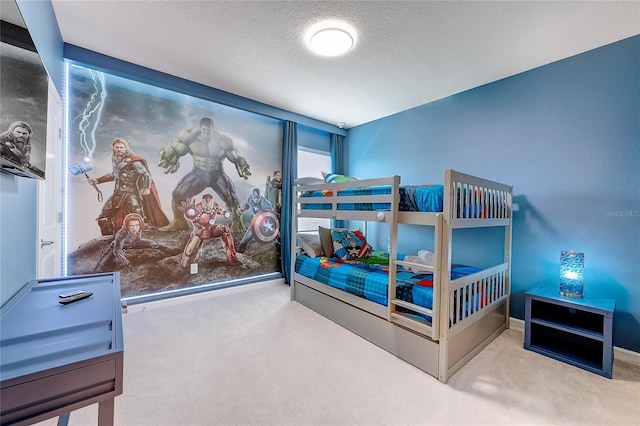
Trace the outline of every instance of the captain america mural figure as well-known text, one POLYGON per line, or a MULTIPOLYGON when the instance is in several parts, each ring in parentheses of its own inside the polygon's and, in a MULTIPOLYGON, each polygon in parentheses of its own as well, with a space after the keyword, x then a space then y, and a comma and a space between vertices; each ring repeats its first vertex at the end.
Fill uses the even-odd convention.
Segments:
POLYGON ((245 211, 250 210, 253 215, 251 224, 244 233, 243 237, 238 246, 238 252, 244 253, 251 241, 255 238, 262 242, 270 242, 276 239, 279 234, 279 221, 273 209, 272 203, 262 195, 259 188, 253 188, 252 193, 247 199, 247 202, 242 205, 238 210, 239 215, 245 211))

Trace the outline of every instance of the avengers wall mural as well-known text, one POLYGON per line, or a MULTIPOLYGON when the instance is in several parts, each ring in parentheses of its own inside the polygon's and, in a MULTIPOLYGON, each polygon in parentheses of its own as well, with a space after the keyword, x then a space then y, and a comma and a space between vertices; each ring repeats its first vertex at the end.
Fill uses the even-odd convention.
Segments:
POLYGON ((67 273, 74 275, 117 270, 121 272, 121 290, 123 297, 142 295, 252 277, 279 271, 282 143, 282 122, 73 64, 69 67, 68 128, 68 200, 66 208, 67 273))

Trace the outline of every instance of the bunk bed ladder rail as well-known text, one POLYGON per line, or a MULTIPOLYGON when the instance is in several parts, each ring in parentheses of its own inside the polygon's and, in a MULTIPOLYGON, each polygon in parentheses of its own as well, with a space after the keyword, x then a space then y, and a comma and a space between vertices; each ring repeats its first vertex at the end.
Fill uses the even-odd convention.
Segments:
POLYGON ((394 174, 391 184, 391 207, 389 225, 389 269, 387 291, 387 320, 393 322, 397 317, 395 299, 396 301, 396 278, 397 266, 396 262, 397 256, 397 243, 398 217, 400 194, 400 176, 394 174))
POLYGON ((299 194, 296 183, 292 187, 292 202, 290 208, 291 210, 292 226, 290 237, 290 244, 291 252, 289 261, 290 275, 289 279, 290 291, 290 300, 294 301, 296 297, 295 290, 295 280, 296 270, 295 268, 298 242, 297 239, 299 205, 299 194))
MULTIPOLYGON (((390 291, 389 296, 394 295, 394 297, 390 297, 390 320, 395 323, 424 335, 435 341, 439 338, 441 320, 437 308, 440 302, 440 285, 442 272, 440 255, 441 257, 444 249, 441 247, 436 247, 436 267, 430 268, 433 273, 432 309, 425 308, 414 304, 397 299, 395 296, 395 280, 389 284, 393 287, 393 292, 390 291), (425 320, 414 319, 401 312, 395 311, 398 306, 402 307, 422 316, 427 316, 431 318, 430 323, 425 320)), ((435 241, 442 241, 442 236, 444 221, 442 214, 436 214, 435 241)), ((398 265, 409 267, 414 265, 424 269, 426 266, 419 264, 412 264, 411 262, 396 260, 392 269, 396 270, 398 265)))

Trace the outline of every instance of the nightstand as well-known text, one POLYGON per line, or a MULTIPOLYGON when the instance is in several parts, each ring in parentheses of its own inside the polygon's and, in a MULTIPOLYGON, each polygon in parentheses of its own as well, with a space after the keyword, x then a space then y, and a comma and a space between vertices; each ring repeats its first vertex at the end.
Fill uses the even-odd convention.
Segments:
POLYGON ((525 294, 525 337, 524 348, 550 357, 603 376, 612 379, 613 353, 612 337, 615 299, 586 297, 578 299, 561 296, 556 288, 540 286, 525 294))

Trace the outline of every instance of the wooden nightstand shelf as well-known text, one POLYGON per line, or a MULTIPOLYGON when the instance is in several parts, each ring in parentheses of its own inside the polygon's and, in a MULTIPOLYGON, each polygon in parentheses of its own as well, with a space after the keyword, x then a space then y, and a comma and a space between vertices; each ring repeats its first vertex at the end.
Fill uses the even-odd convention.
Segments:
POLYGON ((524 348, 553 358, 608 378, 612 378, 613 354, 612 336, 615 299, 589 298, 575 299, 561 296, 556 288, 540 286, 526 293, 525 300, 525 337, 524 348))

